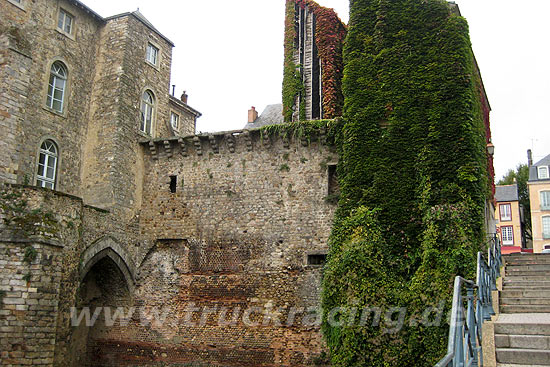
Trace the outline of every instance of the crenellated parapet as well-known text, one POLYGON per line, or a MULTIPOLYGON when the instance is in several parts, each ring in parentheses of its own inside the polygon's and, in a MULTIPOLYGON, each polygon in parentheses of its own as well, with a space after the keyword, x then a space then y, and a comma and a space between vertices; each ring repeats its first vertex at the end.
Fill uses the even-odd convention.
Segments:
POLYGON ((159 138, 139 142, 149 153, 153 160, 161 158, 168 159, 179 155, 184 157, 193 156, 202 156, 212 154, 229 154, 247 151, 267 151, 276 147, 289 150, 298 145, 304 147, 314 144, 325 146, 333 145, 333 126, 340 120, 326 120, 304 123, 297 123, 281 125, 276 125, 255 129, 236 130, 207 133, 179 137, 159 138))

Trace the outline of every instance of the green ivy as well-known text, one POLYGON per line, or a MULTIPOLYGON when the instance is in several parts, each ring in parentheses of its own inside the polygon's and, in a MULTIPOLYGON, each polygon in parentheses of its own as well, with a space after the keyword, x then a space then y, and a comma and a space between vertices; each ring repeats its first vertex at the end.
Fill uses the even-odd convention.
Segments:
MULTIPOLYGON (((323 308, 327 313, 335 307, 367 306, 406 307, 408 319, 415 320, 428 305, 436 305, 441 300, 450 305, 454 275, 473 276, 476 253, 484 242, 483 214, 489 188, 485 147, 485 132, 480 99, 481 82, 476 72, 466 20, 450 12, 447 2, 440 0, 356 0, 351 2, 349 28, 344 50, 344 117, 333 135, 340 154, 338 171, 341 193, 329 245, 330 249, 323 285, 323 308)), ((426 327, 407 322, 401 330, 392 334, 384 333, 381 327, 331 326, 324 314, 323 330, 334 366, 432 366, 446 353, 448 327, 426 327)))

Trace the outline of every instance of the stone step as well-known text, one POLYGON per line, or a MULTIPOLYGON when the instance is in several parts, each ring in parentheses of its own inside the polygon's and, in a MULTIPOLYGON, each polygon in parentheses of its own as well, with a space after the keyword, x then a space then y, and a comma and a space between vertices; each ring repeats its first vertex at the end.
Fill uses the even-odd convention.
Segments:
POLYGON ((550 298, 530 298, 526 297, 522 298, 506 298, 502 297, 504 298, 500 298, 500 304, 503 305, 550 305, 550 298))
POLYGON ((506 348, 496 348, 496 356, 497 362, 502 363, 508 363, 533 365, 534 364, 545 366, 550 366, 550 350, 528 349, 506 348))
POLYGON ((516 364, 502 363, 498 363, 497 362, 496 367, 546 367, 541 365, 527 364, 529 365, 523 364, 516 364))
POLYGON ((508 275, 503 278, 504 281, 550 281, 550 277, 545 275, 508 275))
POLYGON ((546 289, 550 290, 550 281, 538 281, 520 280, 516 280, 504 279, 503 282, 503 287, 527 287, 530 289, 538 289, 542 290, 546 289))
POLYGON ((505 263, 507 266, 512 265, 519 265, 540 264, 550 264, 550 255, 549 257, 534 259, 526 259, 522 258, 508 259, 505 260, 505 263))
POLYGON ((515 314, 528 313, 541 313, 543 314, 550 313, 550 305, 500 305, 499 309, 501 313, 515 314))
POLYGON ((528 270, 509 270, 507 269, 505 273, 505 277, 514 276, 535 277, 546 277, 546 279, 550 279, 550 271, 528 270))
POLYGON ((507 264, 506 267, 506 272, 523 271, 538 271, 550 273, 550 264, 543 264, 537 263, 535 264, 531 264, 511 265, 507 264))
POLYGON ((535 335, 550 336, 550 314, 530 313, 506 314, 500 313, 494 324, 495 334, 522 335, 535 335))
POLYGON ((505 289, 500 292, 500 296, 503 298, 550 298, 550 291, 542 290, 532 290, 528 288, 518 290, 510 289, 505 289))
POLYGON ((550 336, 530 335, 517 335, 495 334, 495 346, 498 348, 504 348, 527 349, 550 349, 550 336))

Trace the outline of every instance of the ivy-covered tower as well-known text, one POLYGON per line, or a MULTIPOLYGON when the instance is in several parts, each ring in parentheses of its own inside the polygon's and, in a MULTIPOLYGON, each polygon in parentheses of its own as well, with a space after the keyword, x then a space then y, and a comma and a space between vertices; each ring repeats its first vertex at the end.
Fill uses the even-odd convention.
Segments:
POLYGON ((283 113, 286 122, 302 120, 309 120, 338 117, 342 115, 343 99, 341 84, 343 71, 342 48, 346 32, 345 26, 340 20, 333 9, 325 8, 310 0, 286 0, 284 77, 283 86, 283 113))
POLYGON ((341 195, 329 245, 330 249, 323 282, 323 310, 341 310, 335 315, 324 316, 323 330, 330 352, 333 366, 432 366, 445 355, 448 325, 426 317, 426 310, 449 309, 455 275, 474 278, 476 255, 486 243, 488 209, 492 202, 494 173, 488 147, 490 142, 489 105, 470 43, 468 26, 455 5, 442 0, 352 0, 350 4, 350 18, 344 50, 344 73, 342 85, 345 105, 337 143, 339 151, 338 173, 341 195), (386 309, 396 307, 405 310, 401 324, 390 332, 372 322, 367 324, 352 310, 364 310, 372 307, 386 309))

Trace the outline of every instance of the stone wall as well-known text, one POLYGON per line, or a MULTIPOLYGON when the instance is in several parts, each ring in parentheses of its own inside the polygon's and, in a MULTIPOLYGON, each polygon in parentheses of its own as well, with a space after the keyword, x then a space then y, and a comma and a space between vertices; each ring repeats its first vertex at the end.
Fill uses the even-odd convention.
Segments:
POLYGON ((322 266, 308 263, 308 254, 326 254, 334 206, 325 202, 328 190, 327 164, 336 162, 337 158, 332 149, 315 139, 310 144, 305 140, 286 141, 278 137, 260 137, 259 131, 212 134, 181 139, 159 140, 143 145, 146 149, 144 197, 140 220, 142 246, 137 259, 136 285, 132 303, 135 310, 127 325, 106 327, 101 323, 89 333, 88 366, 172 365, 213 366, 296 366, 320 363, 323 344, 317 321, 322 266), (156 312, 167 317, 163 323, 143 322, 156 312), (223 319, 229 323, 219 323, 221 310, 223 319), (208 315, 201 314, 206 309, 211 309, 208 315))

